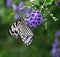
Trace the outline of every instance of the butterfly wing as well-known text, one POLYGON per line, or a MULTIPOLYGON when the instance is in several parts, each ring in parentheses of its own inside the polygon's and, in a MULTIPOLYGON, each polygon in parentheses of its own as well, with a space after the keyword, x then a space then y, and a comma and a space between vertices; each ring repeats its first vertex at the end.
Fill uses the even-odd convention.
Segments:
POLYGON ((21 32, 19 33, 21 38, 22 38, 22 41, 27 45, 31 44, 33 40, 33 34, 29 27, 28 27, 22 20, 21 25, 18 26, 18 27, 21 32))
POLYGON ((20 32, 18 29, 17 25, 19 25, 20 21, 18 21, 14 22, 10 27, 9 30, 9 34, 14 38, 18 39, 20 36, 19 34, 20 32))
POLYGON ((9 30, 10 35, 13 37, 17 39, 21 37, 22 41, 27 45, 31 44, 33 40, 33 34, 29 27, 22 21, 16 21, 16 22, 12 24, 9 30))

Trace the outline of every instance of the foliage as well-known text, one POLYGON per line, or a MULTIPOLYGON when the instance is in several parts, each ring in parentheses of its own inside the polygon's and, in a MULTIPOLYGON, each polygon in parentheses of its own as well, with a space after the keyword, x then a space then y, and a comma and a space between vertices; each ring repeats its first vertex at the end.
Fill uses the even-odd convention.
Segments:
POLYGON ((13 3, 14 1, 17 5, 22 1, 23 1, 27 4, 27 8, 28 6, 32 7, 31 6, 35 9, 33 10, 39 10, 42 14, 44 21, 45 22, 41 25, 38 25, 37 28, 31 28, 31 29, 34 34, 34 40, 32 44, 28 46, 27 46, 24 44, 23 43, 21 40, 22 39, 15 39, 9 36, 8 31, 9 28, 11 24, 15 21, 16 21, 14 18, 14 12, 12 11, 12 7, 11 6, 9 7, 6 6, 6 0, 2 1, 4 0, 0 0, 0 57, 53 57, 53 55, 51 53, 52 45, 55 39, 55 32, 60 29, 60 6, 57 5, 57 2, 59 1, 51 0, 13 0, 13 3))

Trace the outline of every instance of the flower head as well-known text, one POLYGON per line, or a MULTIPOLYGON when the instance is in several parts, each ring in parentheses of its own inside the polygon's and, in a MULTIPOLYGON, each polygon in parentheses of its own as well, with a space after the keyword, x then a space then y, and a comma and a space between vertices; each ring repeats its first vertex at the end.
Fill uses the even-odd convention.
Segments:
POLYGON ((14 11, 16 15, 17 13, 20 18, 22 15, 24 17, 32 11, 32 8, 26 8, 26 4, 23 2, 22 2, 18 5, 20 6, 16 6, 15 4, 12 5, 13 9, 13 11, 14 11), (19 16, 19 15, 20 15, 21 16, 19 16))
POLYGON ((33 11, 35 12, 31 12, 30 16, 29 14, 29 20, 28 18, 27 25, 28 23, 30 27, 37 27, 37 25, 39 25, 43 23, 43 19, 40 11, 33 11))
POLYGON ((11 0, 6 0, 6 5, 8 8, 11 4, 11 0))

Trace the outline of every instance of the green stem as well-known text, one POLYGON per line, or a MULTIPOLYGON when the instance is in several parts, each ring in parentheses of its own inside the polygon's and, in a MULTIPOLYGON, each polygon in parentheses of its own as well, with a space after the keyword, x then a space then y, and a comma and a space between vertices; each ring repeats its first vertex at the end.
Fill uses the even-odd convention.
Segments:
POLYGON ((41 6, 40 10, 41 12, 44 7, 45 3, 45 0, 42 6, 41 6))

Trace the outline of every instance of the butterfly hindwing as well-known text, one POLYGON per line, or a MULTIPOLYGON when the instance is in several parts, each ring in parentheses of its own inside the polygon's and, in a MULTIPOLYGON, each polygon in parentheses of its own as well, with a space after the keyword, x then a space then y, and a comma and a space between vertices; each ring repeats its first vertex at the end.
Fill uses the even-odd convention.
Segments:
POLYGON ((21 22, 21 25, 19 25, 21 33, 20 32, 20 37, 21 37, 23 42, 27 45, 31 44, 33 40, 33 34, 29 27, 23 22, 21 22))

